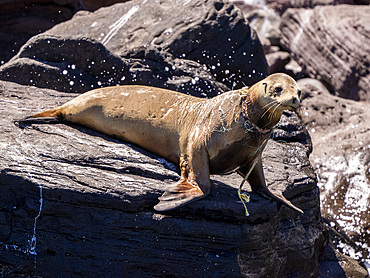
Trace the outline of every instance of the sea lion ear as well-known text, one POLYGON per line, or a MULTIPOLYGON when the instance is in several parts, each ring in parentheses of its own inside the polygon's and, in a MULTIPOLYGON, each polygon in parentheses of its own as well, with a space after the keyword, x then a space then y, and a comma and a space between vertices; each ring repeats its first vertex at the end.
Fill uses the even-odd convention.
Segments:
POLYGON ((245 98, 247 96, 249 88, 251 87, 248 86, 244 86, 246 87, 241 88, 241 90, 240 94, 242 98, 245 98))

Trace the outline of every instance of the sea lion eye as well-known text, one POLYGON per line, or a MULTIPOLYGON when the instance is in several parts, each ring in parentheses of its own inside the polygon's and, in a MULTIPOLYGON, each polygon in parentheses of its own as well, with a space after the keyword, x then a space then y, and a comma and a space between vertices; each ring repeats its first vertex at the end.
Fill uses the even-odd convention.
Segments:
POLYGON ((281 93, 283 90, 283 88, 281 87, 276 87, 274 90, 275 93, 281 93))
POLYGON ((298 89, 297 94, 299 99, 301 96, 301 90, 298 89))

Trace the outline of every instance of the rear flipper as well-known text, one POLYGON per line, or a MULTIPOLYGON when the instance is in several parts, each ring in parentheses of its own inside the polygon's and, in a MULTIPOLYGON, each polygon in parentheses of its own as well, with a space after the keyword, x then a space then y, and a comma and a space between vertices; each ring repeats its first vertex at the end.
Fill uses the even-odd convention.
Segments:
POLYGON ((268 198, 270 198, 278 202, 278 203, 286 205, 296 211, 301 213, 305 213, 302 210, 295 206, 288 200, 282 195, 280 194, 272 193, 271 190, 270 192, 266 186, 266 192, 265 190, 261 191, 260 190, 256 191, 259 192, 264 196, 268 198))
POLYGON ((57 107, 31 116, 26 117, 26 118, 15 120, 13 121, 15 125, 21 128, 23 128, 32 124, 38 124, 42 123, 47 124, 51 124, 60 123, 62 120, 60 109, 61 108, 57 107))
POLYGON ((210 190, 211 184, 210 180, 208 156, 205 150, 205 147, 200 146, 199 148, 191 146, 188 149, 189 155, 185 155, 180 159, 181 179, 173 185, 167 188, 166 192, 159 198, 160 202, 154 207, 155 210, 160 211, 168 211, 185 205, 207 196, 210 190))
MULTIPOLYGON (((262 158, 261 160, 260 156, 255 166, 251 172, 248 178, 248 181, 252 188, 252 191, 255 192, 260 193, 264 196, 268 198, 272 199, 281 204, 283 204, 298 212, 303 213, 304 213, 302 210, 295 206, 281 194, 276 194, 272 192, 267 188, 263 171, 262 162, 262 158)), ((244 177, 246 173, 247 173, 249 169, 249 165, 241 167, 237 171, 237 173, 244 177)))

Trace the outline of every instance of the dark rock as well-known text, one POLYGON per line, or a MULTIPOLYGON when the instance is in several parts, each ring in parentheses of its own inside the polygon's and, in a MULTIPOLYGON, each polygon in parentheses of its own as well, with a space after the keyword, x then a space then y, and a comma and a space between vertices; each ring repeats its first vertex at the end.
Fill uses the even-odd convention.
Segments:
POLYGON ((321 82, 311 79, 302 79, 297 82, 302 91, 302 119, 304 124, 310 131, 314 148, 310 159, 316 169, 319 180, 318 184, 321 190, 320 196, 322 213, 329 223, 340 232, 348 237, 348 242, 336 241, 336 246, 340 246, 344 253, 360 260, 370 259, 370 236, 368 232, 370 223, 369 215, 370 197, 369 189, 370 185, 369 173, 370 167, 370 130, 368 120, 370 116, 370 104, 365 102, 358 102, 331 95, 321 82))
MULTIPOLYGON (((152 209, 166 186, 178 179, 177 168, 164 160, 137 147, 121 142, 80 126, 59 124, 55 125, 37 124, 20 129, 13 124, 13 120, 65 102, 75 96, 73 94, 1 82, 0 105, 1 131, 0 146, 0 242, 0 272, 2 276, 14 274, 45 277, 89 277, 94 276, 167 277, 276 277, 318 276, 319 255, 326 240, 320 215, 319 196, 315 175, 307 157, 307 148, 298 142, 282 143, 270 140, 263 157, 267 181, 271 189, 281 192, 306 213, 302 215, 251 192, 251 202, 247 204, 251 216, 245 217, 243 205, 238 201, 237 189, 242 179, 234 174, 225 176, 212 176, 213 187, 209 196, 170 213, 158 214, 152 209)), ((290 117, 285 117, 277 130, 284 130, 296 121, 290 122, 290 117)))
POLYGON ((306 128, 302 124, 300 119, 296 113, 289 111, 284 111, 281 119, 274 129, 271 135, 271 138, 276 141, 285 143, 290 142, 299 142, 307 148, 307 156, 311 155, 312 149, 312 143, 311 138, 306 128))
POLYGON ((358 5, 369 5, 370 4, 370 0, 354 0, 354 3, 358 5))
POLYGON ((79 0, 81 1, 84 8, 89 11, 93 11, 97 10, 102 7, 105 7, 113 5, 117 3, 126 2, 131 0, 98 0, 100 1, 93 0, 79 0))
POLYGON ((370 94, 366 93, 370 85, 370 75, 369 71, 370 59, 370 46, 368 43, 368 38, 370 22, 370 6, 363 6, 340 5, 338 6, 326 6, 316 7, 310 10, 306 9, 290 9, 283 15, 281 27, 282 35, 281 44, 290 51, 295 59, 303 69, 305 73, 311 77, 319 80, 326 84, 339 95, 343 97, 355 100, 361 100, 370 101, 370 94))
POLYGON ((209 72, 197 63, 189 60, 175 59, 169 54, 152 47, 137 52, 129 59, 123 59, 111 53, 100 43, 84 37, 61 37, 41 34, 28 41, 14 58, 0 68, 0 79, 19 83, 25 85, 33 85, 38 87, 47 88, 68 92, 85 92, 94 88, 130 84, 140 84, 166 88, 199 96, 214 96, 228 89, 225 85, 215 81, 209 72))
POLYGON ((41 0, 19 0, 15 1, 1 1, 0 6, 0 20, 2 24, 0 26, 0 59, 1 63, 5 62, 15 55, 23 44, 31 37, 47 30, 59 23, 69 19, 74 15, 80 7, 80 1, 76 0, 67 0, 63 1, 53 0, 49 1, 41 0))
POLYGON ((255 31, 251 29, 240 10, 228 2, 211 0, 176 2, 167 0, 158 2, 154 6, 151 1, 135 0, 100 9, 93 13, 79 12, 69 21, 58 25, 45 33, 54 36, 80 37, 82 35, 101 42, 109 50, 114 54, 120 56, 125 56, 140 47, 156 46, 180 59, 188 59, 202 64, 213 73, 216 79, 229 87, 239 88, 244 85, 251 85, 264 78, 267 74, 267 64, 264 56, 263 49, 255 31))
POLYGON ((19 50, 23 44, 27 42, 33 36, 43 32, 62 22, 70 19, 77 11, 82 10, 94 11, 104 6, 108 6, 118 2, 123 2, 126 0, 98 0, 100 1, 86 0, 19 0, 15 1, 0 1, 0 20, 2 24, 0 26, 0 65, 11 59, 19 50))

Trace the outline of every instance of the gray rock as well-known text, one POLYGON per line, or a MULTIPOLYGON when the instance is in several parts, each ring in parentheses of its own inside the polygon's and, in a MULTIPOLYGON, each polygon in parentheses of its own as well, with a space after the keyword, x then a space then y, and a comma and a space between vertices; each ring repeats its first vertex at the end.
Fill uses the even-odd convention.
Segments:
POLYGON ((278 51, 276 52, 266 54, 266 59, 268 63, 269 67, 269 72, 270 74, 274 73, 283 72, 285 68, 286 65, 290 62, 291 58, 289 53, 288 52, 278 51))
POLYGON ((311 9, 290 9, 283 15, 281 27, 282 35, 281 44, 292 53, 293 57, 310 77, 317 79, 328 85, 332 91, 334 91, 340 96, 351 99, 369 101, 370 95, 367 91, 370 86, 370 75, 369 71, 370 59, 370 46, 368 42, 368 38, 370 22, 370 6, 340 5, 338 6, 322 6, 311 9))
POLYGON ((257 32, 258 36, 268 39, 272 45, 280 45, 281 32, 279 27, 281 22, 280 16, 275 13, 272 9, 265 8, 263 9, 256 9, 250 12, 245 15, 249 22, 252 28, 254 28, 257 32))
POLYGON ((303 71, 302 67, 293 59, 291 59, 288 64, 286 64, 284 69, 283 71, 297 80, 303 78, 308 76, 303 72, 303 71))
POLYGON ((282 0, 278 1, 274 0, 266 0, 266 5, 271 8, 275 10, 278 14, 282 15, 287 9, 292 8, 300 8, 311 9, 317 6, 330 6, 346 4, 354 4, 355 0, 298 0, 294 1, 288 0, 282 0))
POLYGON ((315 175, 307 157, 308 148, 293 139, 287 129, 296 130, 297 135, 300 128, 293 128, 297 119, 290 122, 291 115, 286 115, 275 132, 280 136, 281 141, 270 140, 263 157, 266 176, 270 189, 280 191, 295 204, 304 210, 305 214, 300 215, 288 208, 251 192, 251 202, 247 204, 250 214, 249 218, 244 215, 244 209, 237 196, 237 189, 242 179, 234 174, 225 176, 212 176, 213 186, 210 196, 167 214, 157 214, 153 208, 166 186, 179 178, 177 169, 170 163, 135 146, 118 141, 80 126, 59 124, 55 125, 37 124, 20 129, 13 124, 13 120, 65 102, 77 95, 1 81, 0 106, 1 126, 0 153, 0 272, 3 276, 15 274, 30 276, 53 277, 59 276, 70 277, 128 276, 143 277, 163 276, 178 277, 265 277, 318 276, 319 255, 326 241, 320 216, 319 195, 315 175))

